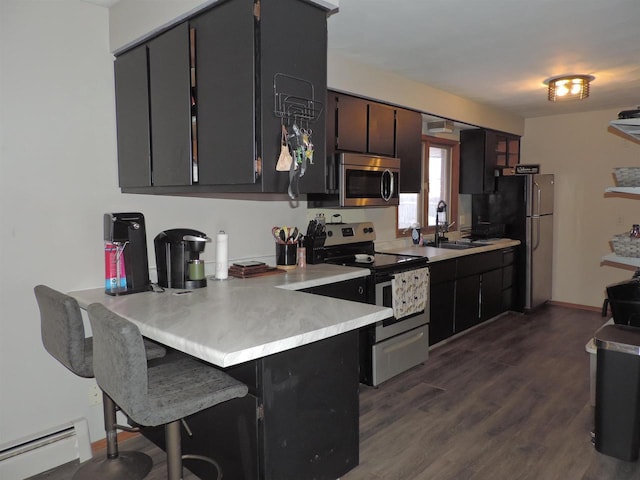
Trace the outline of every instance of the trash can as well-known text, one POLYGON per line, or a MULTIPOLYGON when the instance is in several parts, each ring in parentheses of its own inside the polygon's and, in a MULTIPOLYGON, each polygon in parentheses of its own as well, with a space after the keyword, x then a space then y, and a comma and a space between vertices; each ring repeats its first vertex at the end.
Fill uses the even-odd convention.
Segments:
POLYGON ((640 327, 640 278, 633 278, 633 279, 610 285, 606 287, 607 297, 603 311, 603 316, 606 315, 606 308, 607 302, 610 306, 614 321, 617 324, 640 327))
POLYGON ((623 325, 605 325, 598 330, 594 336, 597 354, 595 425, 595 449, 602 453, 626 461, 637 461, 640 448, 640 328, 623 325))

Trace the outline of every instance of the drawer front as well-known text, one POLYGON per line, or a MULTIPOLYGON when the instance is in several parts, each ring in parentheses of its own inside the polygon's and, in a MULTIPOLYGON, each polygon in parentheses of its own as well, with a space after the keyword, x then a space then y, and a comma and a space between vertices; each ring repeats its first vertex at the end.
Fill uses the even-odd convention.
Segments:
POLYGON ((457 277, 462 277, 477 274, 502 267, 503 263, 503 255, 501 250, 497 250, 484 253, 474 254, 466 256, 460 257, 457 260, 457 277))
POLYGON ((502 251, 503 255, 503 259, 502 264, 504 266, 513 264, 515 260, 515 249, 511 248, 502 251))
POLYGON ((449 281, 454 280, 456 275, 456 260, 449 260, 447 261, 442 261, 431 263, 429 265, 430 282, 432 285, 449 281))
POLYGON ((376 344, 372 347, 373 367, 373 375, 372 383, 375 386, 394 376, 411 368, 427 360, 429 348, 428 339, 428 324, 423 326, 376 344))

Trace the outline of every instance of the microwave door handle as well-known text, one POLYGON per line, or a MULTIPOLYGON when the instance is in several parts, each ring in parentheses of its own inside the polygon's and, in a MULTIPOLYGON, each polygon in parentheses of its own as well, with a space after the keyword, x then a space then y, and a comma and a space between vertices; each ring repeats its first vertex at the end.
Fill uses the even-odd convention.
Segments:
POLYGON ((392 173, 389 169, 385 169, 382 174, 380 184, 381 196, 384 201, 388 202, 392 198, 394 191, 394 178, 392 173), (389 176, 389 189, 385 188, 385 177, 389 176), (384 193, 388 190, 388 194, 384 193))

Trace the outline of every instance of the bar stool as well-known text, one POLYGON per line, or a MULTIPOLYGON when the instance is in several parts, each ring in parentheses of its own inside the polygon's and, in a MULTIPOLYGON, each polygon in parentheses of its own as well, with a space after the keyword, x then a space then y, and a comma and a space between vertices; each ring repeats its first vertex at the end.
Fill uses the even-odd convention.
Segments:
POLYGON ((247 386, 218 369, 186 355, 179 356, 176 360, 150 365, 144 360, 144 349, 142 337, 137 326, 109 310, 101 304, 95 303, 87 307, 94 337, 94 370, 98 384, 122 409, 136 423, 143 426, 165 426, 168 480, 178 480, 182 478, 182 459, 192 459, 203 460, 215 466, 218 472, 218 480, 222 478, 222 471, 216 460, 198 455, 182 455, 180 425, 185 417, 232 399, 245 396, 248 391, 247 386))
MULTIPOLYGON (((72 372, 81 377, 88 378, 94 377, 93 364, 93 338, 86 337, 80 307, 75 299, 44 285, 37 285, 34 290, 41 317, 41 336, 44 347, 53 357, 72 372)), ((144 478, 149 472, 152 466, 152 459, 142 452, 118 452, 117 430, 138 431, 137 429, 116 424, 116 413, 117 407, 111 398, 103 392, 103 400, 104 420, 107 444, 107 457, 102 459, 95 458, 83 463, 73 476, 73 480, 138 480, 144 478)), ((164 347, 145 339, 146 359, 162 358, 167 353, 164 347)))

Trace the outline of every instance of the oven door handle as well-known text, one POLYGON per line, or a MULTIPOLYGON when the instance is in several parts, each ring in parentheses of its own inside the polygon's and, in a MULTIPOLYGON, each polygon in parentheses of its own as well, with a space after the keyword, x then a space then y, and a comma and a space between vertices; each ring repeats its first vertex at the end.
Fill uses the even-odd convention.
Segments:
POLYGON ((401 342, 383 348, 383 352, 386 354, 393 353, 393 352, 404 348, 408 346, 421 340, 424 336, 424 331, 421 331, 413 336, 401 342))

